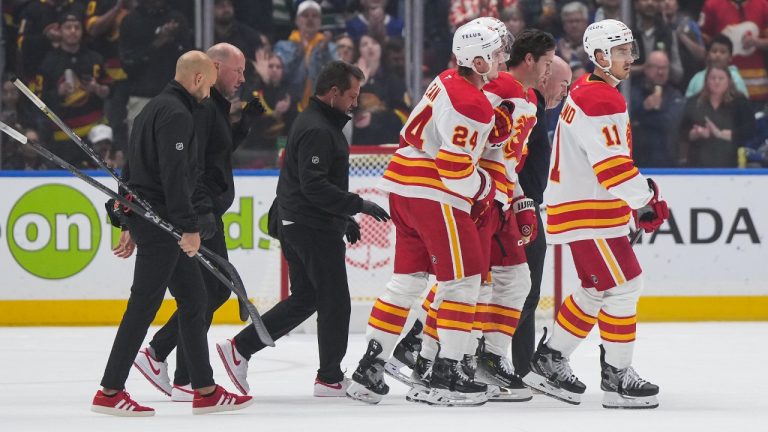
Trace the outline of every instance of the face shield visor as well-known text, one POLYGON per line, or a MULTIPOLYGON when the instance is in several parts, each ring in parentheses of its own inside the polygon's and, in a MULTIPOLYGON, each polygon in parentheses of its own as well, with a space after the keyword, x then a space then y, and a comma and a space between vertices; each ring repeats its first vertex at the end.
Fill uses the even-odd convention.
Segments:
POLYGON ((621 62, 628 61, 635 62, 639 57, 639 49, 638 45, 636 41, 632 41, 631 43, 627 43, 620 45, 612 47, 610 51, 611 62, 621 62))

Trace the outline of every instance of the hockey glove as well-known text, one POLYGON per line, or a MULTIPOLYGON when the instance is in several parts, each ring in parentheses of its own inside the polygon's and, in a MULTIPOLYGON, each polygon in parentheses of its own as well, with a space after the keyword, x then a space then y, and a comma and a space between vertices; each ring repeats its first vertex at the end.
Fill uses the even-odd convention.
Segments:
POLYGON ((121 228, 125 225, 122 220, 122 214, 120 211, 120 203, 114 199, 109 199, 105 204, 105 209, 111 225, 117 228, 121 228))
POLYGON ((649 202, 644 206, 636 210, 633 210, 635 220, 638 228, 643 230, 644 232, 649 233, 656 231, 670 216, 667 203, 659 198, 659 190, 657 185, 652 179, 648 178, 648 185, 653 192, 653 196, 649 202))
POLYGON ((477 167, 476 169, 480 177, 481 183, 478 192, 473 198, 474 203, 471 209, 470 216, 475 224, 482 223, 482 218, 491 207, 496 193, 496 189, 494 180, 491 177, 484 169, 477 167))
POLYGON ((363 200, 361 212, 372 217, 379 222, 385 222, 391 219, 387 211, 375 203, 371 201, 367 200, 363 200))
POLYGON ((348 242, 353 245, 361 239, 361 234, 360 227, 356 220, 352 217, 349 217, 349 222, 348 222, 345 235, 348 242))
POLYGON ((495 124, 488 138, 490 147, 493 148, 501 148, 509 139, 513 131, 513 126, 512 113, 514 110, 514 104, 509 101, 503 101, 495 110, 495 124))
POLYGON ((215 216, 211 213, 207 213, 198 216, 198 222, 200 230, 199 232, 202 240, 207 240, 213 237, 218 229, 215 216))
POLYGON ((519 197, 517 200, 513 201, 512 206, 516 222, 524 244, 528 243, 535 240, 537 234, 538 226, 535 209, 535 203, 532 199, 524 197, 519 197))

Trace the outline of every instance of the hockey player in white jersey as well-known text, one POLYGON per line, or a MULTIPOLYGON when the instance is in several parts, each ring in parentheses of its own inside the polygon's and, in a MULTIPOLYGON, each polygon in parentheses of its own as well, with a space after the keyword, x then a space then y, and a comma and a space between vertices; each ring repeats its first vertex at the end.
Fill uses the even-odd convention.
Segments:
POLYGON ((552 337, 545 343, 546 331, 531 362, 531 371, 522 380, 531 387, 570 404, 579 404, 586 387, 572 372, 568 358, 597 323, 600 329, 603 406, 607 408, 653 408, 658 406, 658 387, 639 377, 632 366, 636 327, 637 303, 643 287, 641 269, 628 238, 630 217, 633 212, 637 226, 647 232, 655 231, 669 216, 666 202, 660 199, 658 185, 640 174, 632 159, 631 132, 626 102, 615 86, 629 76, 631 63, 636 59, 636 48, 631 31, 624 23, 614 20, 603 20, 590 25, 584 34, 583 46, 595 66, 595 72, 576 81, 563 107, 555 133, 548 186, 543 197, 547 206, 547 240, 555 244, 569 244, 581 284, 560 306, 552 337))
POLYGON ((486 387, 475 382, 463 372, 460 361, 468 343, 482 271, 482 256, 478 233, 470 216, 474 209, 488 207, 495 196, 495 185, 489 174, 476 165, 496 122, 494 111, 481 89, 487 81, 496 78, 498 65, 503 59, 502 43, 497 33, 484 26, 464 25, 455 32, 453 48, 460 69, 442 72, 430 85, 401 131, 402 148, 394 155, 379 186, 390 194, 390 208, 396 228, 395 272, 384 294, 374 303, 367 329, 368 348, 353 376, 347 395, 369 403, 377 403, 389 390, 383 378, 384 363, 391 353, 403 328, 410 308, 427 287, 429 272, 435 274, 443 292, 437 318, 442 349, 435 363, 430 381, 434 394, 430 403, 444 405, 478 405, 484 403, 486 387))

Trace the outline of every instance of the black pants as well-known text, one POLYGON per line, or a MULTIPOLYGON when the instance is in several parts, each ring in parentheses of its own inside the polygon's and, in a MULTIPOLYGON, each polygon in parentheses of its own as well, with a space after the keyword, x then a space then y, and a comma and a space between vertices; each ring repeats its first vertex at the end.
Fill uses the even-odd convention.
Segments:
POLYGON ((538 225, 538 233, 536 239, 526 247, 526 255, 531 277, 531 289, 525 301, 519 322, 512 343, 512 359, 516 375, 523 376, 530 370, 530 362, 535 351, 535 333, 536 329, 535 314, 540 298, 540 292, 543 270, 547 246, 545 232, 539 207, 537 205, 536 209, 538 225))
POLYGON ((211 366, 209 362, 205 320, 206 296, 199 263, 182 252, 175 239, 167 233, 134 215, 129 221, 131 235, 137 245, 137 251, 133 282, 127 308, 118 329, 101 383, 104 388, 123 389, 131 367, 149 328, 162 302, 167 286, 175 298, 178 306, 179 335, 184 350, 193 389, 214 385, 211 366))
MULTIPOLYGON (((339 367, 347 348, 351 307, 345 261, 346 247, 341 233, 316 229, 295 223, 282 227, 281 240, 282 251, 288 264, 291 287, 291 294, 264 314, 262 318, 271 336, 276 340, 292 330, 317 311, 317 333, 320 363, 317 378, 325 382, 332 383, 341 381, 344 375, 339 367)), ((252 326, 248 326, 235 337, 235 343, 239 352, 246 358, 265 347, 258 338, 252 326)))
MULTIPOLYGON (((220 308, 230 297, 231 291, 210 272, 199 264, 207 294, 207 304, 205 316, 205 326, 206 330, 210 328, 214 312, 220 308)), ((177 309, 168 321, 154 336, 150 344, 154 351, 157 360, 164 361, 177 345, 179 332, 179 313, 177 309)), ((204 246, 226 259, 228 258, 222 220, 220 216, 217 219, 218 229, 214 237, 202 242, 204 246)), ((177 359, 174 380, 174 384, 182 386, 191 383, 184 355, 183 346, 179 345, 176 354, 177 359)))

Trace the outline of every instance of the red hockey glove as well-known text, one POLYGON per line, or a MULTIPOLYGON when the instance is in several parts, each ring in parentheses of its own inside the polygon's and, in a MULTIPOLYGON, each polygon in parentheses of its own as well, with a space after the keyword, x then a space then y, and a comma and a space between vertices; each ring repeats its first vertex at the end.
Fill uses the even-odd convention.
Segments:
POLYGON ((535 202, 531 199, 524 197, 520 197, 512 202, 512 207, 520 234, 521 234, 524 245, 536 239, 538 225, 535 209, 535 202))
POLYGON ((636 210, 633 210, 634 217, 637 227, 647 233, 650 233, 657 230, 670 215, 666 201, 659 199, 659 190, 657 185, 652 179, 648 178, 648 184, 653 192, 653 196, 649 202, 644 206, 636 210))
POLYGON ((482 224, 483 220, 483 217, 493 204, 494 199, 496 192, 495 182, 487 172, 481 168, 477 167, 476 169, 479 175, 480 173, 481 184, 477 194, 473 197, 474 203, 471 209, 470 215, 473 221, 477 224, 482 224))
POLYGON ((488 139, 491 148, 501 148, 509 139, 513 130, 512 112, 514 111, 514 104, 508 101, 503 101, 495 110, 495 123, 488 139))

